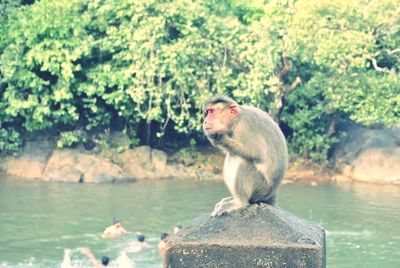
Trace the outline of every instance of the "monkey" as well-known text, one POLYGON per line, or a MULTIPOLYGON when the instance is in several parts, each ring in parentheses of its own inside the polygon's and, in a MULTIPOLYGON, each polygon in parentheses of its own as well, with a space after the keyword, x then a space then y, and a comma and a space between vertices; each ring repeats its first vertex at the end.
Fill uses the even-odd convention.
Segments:
POLYGON ((208 100, 204 109, 203 131, 212 145, 221 149, 226 152, 223 170, 224 182, 232 196, 223 199, 216 204, 211 216, 216 216, 257 203, 266 203, 275 206, 277 189, 286 173, 288 162, 288 155, 286 141, 284 136, 277 123, 265 112, 258 108, 246 105, 240 105, 232 99, 223 95, 217 95, 208 100))

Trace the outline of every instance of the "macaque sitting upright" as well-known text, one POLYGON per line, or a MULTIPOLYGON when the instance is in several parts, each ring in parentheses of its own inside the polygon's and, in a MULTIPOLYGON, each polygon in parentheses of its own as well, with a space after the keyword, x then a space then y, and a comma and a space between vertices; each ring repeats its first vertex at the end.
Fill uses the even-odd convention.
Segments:
POLYGON ((277 189, 285 174, 288 163, 288 156, 285 138, 279 127, 267 113, 255 107, 240 105, 230 98, 225 96, 217 96, 210 99, 205 106, 205 118, 203 124, 203 131, 213 145, 224 150, 226 154, 223 170, 224 181, 232 196, 223 199, 217 204, 211 215, 214 216, 253 204, 261 202, 274 205, 275 203, 277 189))

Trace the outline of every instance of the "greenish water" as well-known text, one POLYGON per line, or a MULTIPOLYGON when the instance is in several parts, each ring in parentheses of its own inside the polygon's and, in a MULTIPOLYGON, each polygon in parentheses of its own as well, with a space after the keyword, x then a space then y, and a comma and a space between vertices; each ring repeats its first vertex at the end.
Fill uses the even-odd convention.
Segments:
MULTIPOLYGON (((162 262, 156 251, 160 232, 168 232, 177 224, 184 224, 196 216, 210 212, 216 202, 229 194, 221 182, 199 182, 180 180, 150 181, 122 184, 75 184, 30 182, 18 181, 0 177, 0 267, 90 267, 88 263, 77 250, 78 247, 90 247, 96 256, 109 255, 114 261, 114 267, 122 266, 126 267, 127 262, 134 263, 134 267, 162 267, 162 262), (103 229, 110 224, 113 216, 121 219, 125 228, 134 233, 115 240, 105 240, 100 238, 103 229), (135 237, 137 231, 144 233, 152 248, 133 253, 121 254, 135 237), (67 248, 68 258, 64 260, 64 253, 67 248), (71 266, 67 261, 70 257, 71 266)), ((323 226, 327 232, 327 267, 400 267, 400 188, 362 185, 347 186, 323 185, 314 187, 304 184, 282 185, 278 198, 279 206, 297 215, 323 226)))

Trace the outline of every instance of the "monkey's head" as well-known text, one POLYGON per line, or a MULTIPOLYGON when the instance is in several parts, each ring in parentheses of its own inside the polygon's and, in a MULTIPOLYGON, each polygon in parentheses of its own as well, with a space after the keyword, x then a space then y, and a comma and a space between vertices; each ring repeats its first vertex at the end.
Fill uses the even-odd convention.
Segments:
POLYGON ((207 103, 204 109, 205 118, 203 124, 203 130, 205 134, 208 138, 215 139, 229 132, 240 110, 240 106, 234 101, 228 97, 224 96, 218 96, 210 99, 207 103))

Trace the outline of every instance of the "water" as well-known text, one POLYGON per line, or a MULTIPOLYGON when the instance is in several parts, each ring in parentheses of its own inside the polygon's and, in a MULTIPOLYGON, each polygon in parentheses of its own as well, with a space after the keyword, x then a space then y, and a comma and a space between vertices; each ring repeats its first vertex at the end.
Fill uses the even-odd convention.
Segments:
MULTIPOLYGON (((76 184, 29 182, 19 181, 0 177, 0 267, 60 267, 64 268, 77 267, 91 267, 88 261, 79 252, 79 247, 89 247, 98 258, 106 254, 112 259, 114 267, 162 267, 162 261, 157 252, 160 232, 170 232, 176 224, 184 224, 196 216, 209 213, 217 201, 229 194, 221 182, 198 182, 181 180, 149 181, 121 184, 76 184), (100 233, 111 223, 113 216, 121 219, 125 228, 133 233, 115 240, 105 240, 100 238, 100 233), (134 240, 137 230, 146 235, 146 241, 153 247, 136 253, 124 253, 130 241, 134 240)), ((295 214, 323 226, 327 232, 327 267, 400 267, 400 188, 379 186, 357 185, 352 186, 322 185, 314 187, 304 184, 282 185, 278 198, 278 205, 295 214)))

